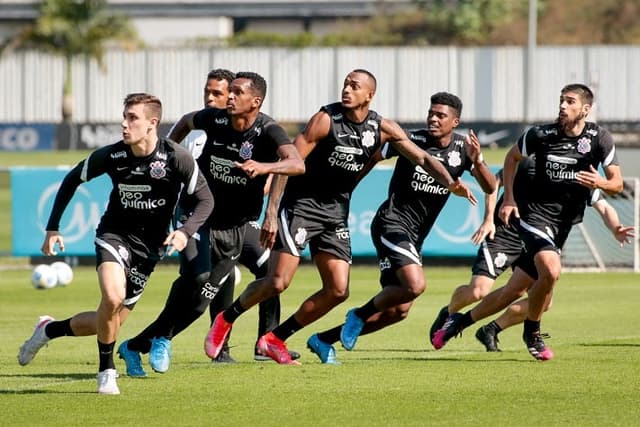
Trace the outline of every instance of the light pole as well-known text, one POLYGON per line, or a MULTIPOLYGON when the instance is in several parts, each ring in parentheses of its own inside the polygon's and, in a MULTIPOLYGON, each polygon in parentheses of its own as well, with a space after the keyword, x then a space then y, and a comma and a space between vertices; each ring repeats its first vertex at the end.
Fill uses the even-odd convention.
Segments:
POLYGON ((528 27, 528 38, 524 71, 525 77, 524 100, 524 119, 528 124, 532 119, 532 98, 534 91, 533 73, 532 71, 534 66, 536 46, 537 46, 537 0, 529 0, 528 27))

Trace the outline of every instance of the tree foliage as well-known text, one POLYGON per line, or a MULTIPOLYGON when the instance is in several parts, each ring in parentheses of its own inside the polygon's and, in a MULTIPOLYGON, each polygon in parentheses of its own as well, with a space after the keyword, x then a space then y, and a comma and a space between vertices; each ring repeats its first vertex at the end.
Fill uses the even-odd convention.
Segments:
POLYGON ((104 67, 103 57, 109 42, 114 42, 127 49, 132 49, 141 45, 134 27, 127 17, 108 12, 106 0, 41 0, 39 7, 39 16, 34 22, 26 26, 5 42, 2 48, 3 54, 18 48, 36 49, 61 56, 65 59, 65 79, 63 87, 63 106, 62 110, 63 120, 70 121, 72 116, 71 97, 72 80, 71 65, 73 58, 83 56, 96 60, 100 66, 104 67))
MULTIPOLYGON (((276 36, 266 33, 240 33, 232 37, 229 42, 233 45, 254 46, 262 45, 298 47, 313 46, 339 46, 343 45, 364 46, 451 45, 474 46, 501 45, 523 45, 527 43, 529 2, 525 0, 414 0, 415 9, 395 12, 382 8, 376 16, 366 20, 342 20, 333 33, 320 37, 307 33, 302 37, 298 35, 276 36)), ((570 44, 638 44, 640 40, 640 0, 596 0, 564 1, 538 0, 538 17, 537 40, 539 44, 557 45, 570 44)))

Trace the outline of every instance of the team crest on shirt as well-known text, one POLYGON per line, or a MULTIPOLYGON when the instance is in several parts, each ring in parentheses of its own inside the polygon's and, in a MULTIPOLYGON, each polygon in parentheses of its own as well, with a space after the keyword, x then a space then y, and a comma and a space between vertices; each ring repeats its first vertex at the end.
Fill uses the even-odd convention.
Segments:
POLYGON ((362 133, 362 143, 364 147, 372 147, 375 143, 375 136, 374 132, 370 130, 367 130, 362 133))
POLYGON ((150 163, 150 176, 153 178, 157 179, 161 179, 165 177, 166 175, 166 163, 162 161, 155 161, 150 163))
POLYGON ((295 234, 294 239, 294 240, 297 245, 303 245, 306 240, 307 234, 307 230, 304 228, 298 228, 295 234))
POLYGON ((459 152, 455 151, 452 151, 447 154, 447 158, 449 166, 453 167, 457 167, 461 165, 461 157, 459 152))
POLYGON ((127 249, 124 247, 120 245, 118 247, 118 253, 121 258, 125 261, 127 261, 129 257, 129 253, 127 249))
POLYGON ((239 156, 243 159, 246 160, 251 158, 252 154, 253 144, 249 143, 248 141, 244 141, 241 145, 239 152, 239 156))
POLYGON ((588 137, 583 137, 578 140, 577 150, 580 154, 584 154, 590 152, 591 150, 591 141, 588 137))
POLYGON ((499 252, 494 259, 494 265, 499 268, 500 268, 504 267, 507 261, 507 257, 505 253, 501 252, 499 252))

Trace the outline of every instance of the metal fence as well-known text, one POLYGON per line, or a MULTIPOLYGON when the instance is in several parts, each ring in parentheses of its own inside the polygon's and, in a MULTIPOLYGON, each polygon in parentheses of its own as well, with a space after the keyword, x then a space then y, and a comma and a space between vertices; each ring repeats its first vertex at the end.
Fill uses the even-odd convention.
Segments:
MULTIPOLYGON (((453 47, 357 48, 319 48, 291 49, 273 48, 151 49, 134 52, 111 50, 105 56, 106 69, 102 71, 94 61, 78 59, 73 65, 74 120, 80 122, 119 122, 124 94, 136 91, 150 92, 160 97, 165 107, 164 122, 173 122, 185 112, 202 107, 202 90, 206 74, 212 68, 255 71, 266 77, 269 87, 263 111, 284 122, 304 122, 323 104, 338 100, 343 78, 353 68, 366 68, 378 77, 378 91, 372 107, 384 116, 403 122, 421 122, 425 116, 430 94, 443 90, 458 94, 464 102, 463 120, 500 122, 519 121, 546 121, 556 117, 559 91, 566 83, 581 82, 590 85, 596 93, 596 107, 591 118, 606 121, 637 121, 640 110, 640 46, 579 46, 573 47, 541 46, 535 51, 529 117, 524 117, 526 85, 524 69, 527 49, 520 47, 467 48, 453 47)), ((0 122, 59 122, 63 79, 63 59, 28 50, 0 58, 0 122)))

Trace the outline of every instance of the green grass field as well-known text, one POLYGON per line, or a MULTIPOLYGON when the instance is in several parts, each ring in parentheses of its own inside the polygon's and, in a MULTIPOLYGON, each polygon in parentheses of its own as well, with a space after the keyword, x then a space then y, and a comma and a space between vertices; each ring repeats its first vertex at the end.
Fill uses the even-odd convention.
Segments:
MULTIPOLYGON (((478 324, 437 352, 428 344, 427 330, 439 308, 445 305, 454 287, 468 280, 469 268, 425 268, 429 288, 417 301, 407 321, 361 339, 352 353, 337 347, 342 366, 323 366, 304 346, 309 334, 341 323, 348 308, 366 302, 378 288, 376 267, 357 266, 353 268, 350 299, 325 317, 289 338, 290 348, 302 351, 302 366, 280 366, 272 362, 253 362, 252 352, 256 337, 256 309, 250 311, 236 322, 232 338, 232 352, 239 364, 214 367, 203 354, 202 341, 208 327, 208 314, 174 340, 172 366, 167 374, 153 374, 143 358, 148 379, 119 378, 121 396, 100 396, 95 393, 97 362, 95 337, 60 338, 43 349, 28 367, 16 364, 17 349, 31 333, 38 315, 49 314, 60 319, 96 306, 99 296, 93 268, 75 268, 75 280, 69 287, 36 291, 29 284, 30 270, 3 271, 0 277, 0 336, 0 388, 3 426, 24 425, 230 425, 296 425, 413 426, 436 425, 537 425, 614 426, 639 424, 640 368, 640 313, 637 308, 637 277, 632 274, 564 274, 557 287, 553 309, 544 317, 543 329, 553 336, 547 342, 557 355, 553 361, 537 362, 528 355, 520 338, 520 326, 501 333, 502 353, 486 353, 473 336, 478 324)), ((163 265, 154 274, 142 300, 121 330, 120 341, 135 334, 158 314, 177 267, 163 265)), ((282 298, 283 319, 290 315, 304 298, 318 288, 319 278, 313 266, 303 266, 282 298)), ((122 360, 115 360, 121 375, 124 371, 122 360)), ((243 287, 249 275, 243 270, 243 287)))

